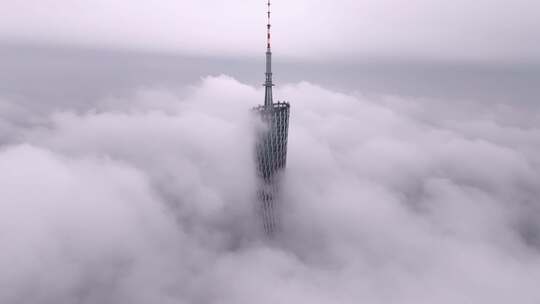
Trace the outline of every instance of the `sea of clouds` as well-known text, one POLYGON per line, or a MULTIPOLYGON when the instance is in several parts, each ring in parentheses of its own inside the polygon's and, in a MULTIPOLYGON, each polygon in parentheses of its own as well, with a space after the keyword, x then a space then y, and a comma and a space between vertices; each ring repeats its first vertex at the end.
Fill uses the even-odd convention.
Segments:
POLYGON ((263 237, 255 210, 254 121, 248 110, 262 100, 262 91, 226 76, 202 78, 201 82, 179 88, 142 88, 127 95, 100 99, 82 109, 38 105, 0 96, 0 303, 104 303, 231 303, 540 303, 540 254, 540 118, 537 114, 507 105, 457 107, 448 101, 336 92, 305 82, 281 86, 277 94, 292 102, 288 166, 282 189, 280 234, 272 242, 263 237))

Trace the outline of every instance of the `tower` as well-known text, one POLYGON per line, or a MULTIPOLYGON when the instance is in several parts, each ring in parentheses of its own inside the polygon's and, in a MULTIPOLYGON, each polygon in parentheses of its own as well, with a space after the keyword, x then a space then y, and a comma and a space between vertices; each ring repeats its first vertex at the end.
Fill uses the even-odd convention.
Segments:
POLYGON ((260 215, 261 213, 262 225, 265 233, 270 236, 274 235, 278 227, 279 221, 278 210, 280 178, 286 166, 288 133, 290 106, 288 102, 280 102, 274 103, 272 92, 273 87, 272 70, 271 29, 271 5, 270 0, 268 0, 268 10, 266 64, 265 81, 264 85, 265 89, 265 96, 264 105, 257 106, 254 110, 259 116, 265 127, 259 132, 255 149, 256 151, 257 170, 259 182, 257 193, 260 215))

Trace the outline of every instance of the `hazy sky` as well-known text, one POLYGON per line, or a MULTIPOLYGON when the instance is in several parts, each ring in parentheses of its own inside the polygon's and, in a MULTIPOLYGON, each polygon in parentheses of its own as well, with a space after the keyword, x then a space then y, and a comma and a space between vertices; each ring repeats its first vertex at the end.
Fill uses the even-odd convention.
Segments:
MULTIPOLYGON (((427 98, 535 105, 540 96, 540 27, 540 2, 532 0, 504 0, 450 1, 438 0, 320 1, 295 0, 273 2, 275 83, 308 81, 344 91, 378 95, 385 94, 427 98)), ((0 86, 6 94, 23 98, 28 95, 57 100, 74 98, 81 101, 90 95, 98 97, 116 93, 121 89, 196 81, 203 76, 226 74, 253 85, 261 83, 265 46, 266 1, 233 0, 229 1, 179 1, 165 0, 157 2, 114 0, 71 1, 55 0, 4 1, 1 8, 8 13, 0 21, 0 86), (57 89, 67 80, 73 83, 62 91, 57 89)))
MULTIPOLYGON (((528 62, 540 60, 540 3, 535 0, 368 0, 364 1, 350 0, 322 1, 318 0, 275 0, 273 6, 276 51, 283 55, 301 59, 361 61, 371 57, 409 58, 454 61, 458 60, 528 62)), ((5 13, 0 23, 0 40, 152 50, 219 56, 258 55, 260 46, 264 41, 265 10, 264 1, 240 0, 219 1, 215 0, 188 1, 168 0, 157 1, 99 0, 38 0, 16 1, 2 0, 2 9, 5 13)))

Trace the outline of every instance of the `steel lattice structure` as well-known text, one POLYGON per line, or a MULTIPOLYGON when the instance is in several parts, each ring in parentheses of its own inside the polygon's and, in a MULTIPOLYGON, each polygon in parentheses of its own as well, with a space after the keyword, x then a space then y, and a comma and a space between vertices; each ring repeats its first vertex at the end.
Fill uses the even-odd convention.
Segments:
POLYGON ((278 102, 269 107, 265 106, 260 106, 255 109, 266 127, 260 132, 256 147, 256 151, 257 169, 259 181, 258 198, 260 205, 260 212, 262 217, 264 232, 270 235, 274 233, 278 227, 277 206, 281 173, 285 169, 287 160, 287 150, 288 136, 289 116, 290 104, 278 102))
POLYGON ((272 89, 274 85, 272 79, 272 59, 271 44, 270 1, 268 1, 267 47, 266 56, 266 63, 265 100, 264 105, 259 106, 254 109, 266 127, 258 135, 258 140, 256 146, 256 152, 257 170, 259 181, 259 188, 257 193, 264 230, 267 235, 273 235, 278 228, 278 221, 277 206, 281 173, 286 168, 290 105, 286 102, 273 103, 272 89))

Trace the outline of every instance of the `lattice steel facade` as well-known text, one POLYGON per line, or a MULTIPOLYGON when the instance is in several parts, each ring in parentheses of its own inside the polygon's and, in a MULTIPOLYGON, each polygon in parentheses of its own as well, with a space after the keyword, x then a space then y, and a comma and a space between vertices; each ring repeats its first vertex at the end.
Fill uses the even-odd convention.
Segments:
POLYGON ((265 125, 263 130, 260 132, 256 146, 257 171, 259 180, 259 187, 257 195, 260 205, 259 209, 262 219, 264 232, 269 235, 273 235, 278 227, 279 218, 278 215, 279 188, 281 175, 286 166, 287 160, 287 151, 290 105, 284 102, 280 102, 267 106, 260 106, 254 109, 259 115, 265 125))

